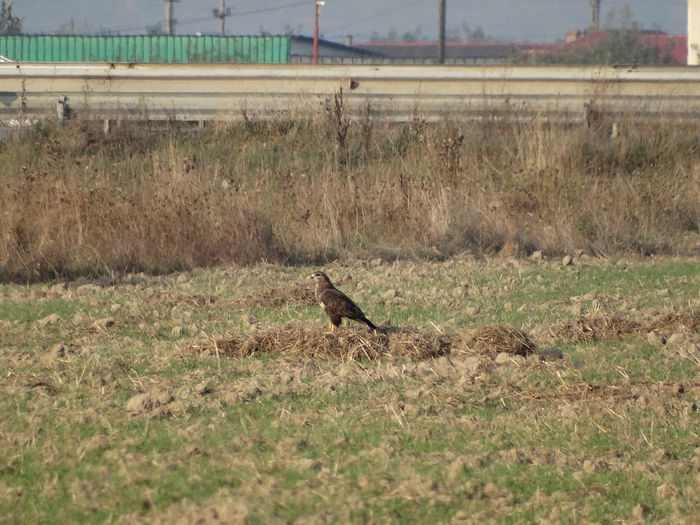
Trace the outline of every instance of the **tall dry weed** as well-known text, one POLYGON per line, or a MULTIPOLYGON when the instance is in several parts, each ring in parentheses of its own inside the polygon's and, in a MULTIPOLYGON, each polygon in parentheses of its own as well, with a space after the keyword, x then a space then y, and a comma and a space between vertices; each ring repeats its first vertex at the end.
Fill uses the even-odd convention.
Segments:
POLYGON ((292 115, 284 121, 217 124, 197 133, 176 125, 123 125, 105 137, 88 122, 69 122, 62 126, 38 125, 0 145, 1 179, 0 278, 28 280, 80 275, 145 271, 162 272, 227 262, 250 263, 263 260, 297 262, 317 261, 352 254, 393 253, 397 255, 443 257, 463 251, 525 255, 536 248, 553 254, 581 250, 597 253, 696 253, 700 218, 700 142, 697 125, 620 123, 614 140, 583 125, 555 125, 539 118, 488 118, 478 123, 427 123, 419 118, 405 124, 379 124, 367 118, 357 124, 344 116, 332 126, 324 116, 292 115))

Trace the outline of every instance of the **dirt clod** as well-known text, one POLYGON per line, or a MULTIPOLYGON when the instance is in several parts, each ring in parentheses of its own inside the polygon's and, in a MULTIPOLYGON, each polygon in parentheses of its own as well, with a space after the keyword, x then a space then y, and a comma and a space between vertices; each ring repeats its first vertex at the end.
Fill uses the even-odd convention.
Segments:
POLYGON ((138 394, 129 399, 126 404, 126 411, 133 413, 145 413, 157 409, 174 401, 174 397, 170 393, 163 391, 155 391, 153 392, 147 392, 138 394))

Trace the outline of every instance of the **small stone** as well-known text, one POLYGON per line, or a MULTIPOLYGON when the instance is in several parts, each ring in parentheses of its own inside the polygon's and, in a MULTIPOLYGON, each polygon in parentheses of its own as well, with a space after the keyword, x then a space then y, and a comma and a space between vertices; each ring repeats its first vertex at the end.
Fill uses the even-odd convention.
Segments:
POLYGON ((665 499, 671 498, 673 496, 677 493, 677 488, 670 484, 663 484, 658 486, 656 490, 658 496, 665 499))
POLYGON ((668 338, 667 342, 670 344, 677 345, 682 344, 687 340, 687 336, 685 334, 681 333, 674 333, 668 338))
POLYGON ((558 348, 551 348, 545 349, 538 352, 538 354, 546 360, 552 360, 563 359, 563 351, 558 348))
POLYGON ((380 258, 375 258, 370 261, 370 267, 374 268, 382 265, 383 264, 383 260, 380 258))
POLYGON ((55 358, 61 358, 65 357, 66 353, 66 346, 60 343, 56 343, 58 344, 53 345, 50 351, 50 354, 55 358))
POLYGON ((664 345, 667 341, 665 337, 657 330, 653 330, 647 334, 647 342, 652 345, 656 346, 660 346, 664 345))
POLYGON ((103 330, 110 327, 114 325, 114 318, 110 317, 95 320, 91 327, 101 330, 103 330))
POLYGON ((464 310, 465 314, 472 316, 477 315, 480 311, 480 307, 478 306, 466 306, 464 310))
POLYGON ((395 298, 400 297, 400 293, 396 290, 394 289, 390 289, 383 293, 381 297, 385 300, 389 300, 395 298))
POLYGON ((89 320, 89 316, 84 312, 80 311, 75 314, 74 315, 72 319, 73 323, 80 324, 87 322, 89 320))
POLYGON ((609 465, 603 461, 599 461, 585 460, 582 467, 583 471, 587 474, 592 474, 598 472, 604 471, 609 469, 609 465))
POLYGON ((569 266, 573 264, 573 257, 569 256, 571 255, 567 255, 563 257, 562 262, 562 266, 569 266))
POLYGON ((37 321, 38 326, 46 327, 45 326, 58 323, 61 319, 59 315, 57 313, 53 313, 37 321))
POLYGON ((468 374, 473 376, 488 371, 492 368, 489 361, 480 357, 471 356, 463 359, 455 360, 455 363, 458 369, 463 370, 468 374))
POLYGON ((241 319, 243 324, 247 326, 247 327, 251 329, 255 329, 259 326, 260 322, 257 318, 252 315, 248 314, 244 314, 241 319))
POLYGON ((189 280, 189 276, 187 274, 183 273, 182 273, 177 277, 176 282, 180 284, 187 282, 189 280))
POLYGON ((529 258, 533 261, 541 261, 543 258, 543 253, 541 250, 537 250, 532 253, 529 258))
POLYGON ((147 392, 135 395, 127 401, 126 407, 126 411, 135 413, 142 412, 147 412, 174 401, 174 397, 169 393, 161 391, 162 392, 147 392))
POLYGON ((596 472, 597 468, 596 469, 596 465, 593 461, 587 460, 585 460, 583 464, 582 469, 584 472, 588 474, 592 474, 596 472))
POLYGON ((495 361, 498 364, 516 364, 521 365, 527 362, 523 356, 510 354, 506 352, 501 352, 496 356, 495 361))
POLYGON ((509 362, 511 355, 506 352, 500 352, 496 357, 494 361, 499 364, 503 364, 509 362))
POLYGON ((672 459, 672 457, 668 450, 661 448, 663 449, 658 449, 653 452, 652 457, 653 461, 660 462, 666 462, 671 459, 672 459))
POLYGON ((447 479, 450 481, 454 481, 458 480, 465 471, 466 467, 464 459, 458 458, 452 462, 449 466, 447 470, 447 479))
POLYGON ((645 520, 649 516, 651 512, 651 508, 643 504, 638 504, 632 511, 632 517, 636 520, 645 520))

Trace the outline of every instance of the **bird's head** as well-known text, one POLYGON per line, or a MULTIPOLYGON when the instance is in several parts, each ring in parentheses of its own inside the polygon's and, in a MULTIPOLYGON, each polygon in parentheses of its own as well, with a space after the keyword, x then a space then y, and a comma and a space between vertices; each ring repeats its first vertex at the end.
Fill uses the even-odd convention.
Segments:
POLYGON ((311 277, 317 284, 332 285, 331 281, 325 273, 321 271, 315 271, 315 272, 311 274, 311 277))

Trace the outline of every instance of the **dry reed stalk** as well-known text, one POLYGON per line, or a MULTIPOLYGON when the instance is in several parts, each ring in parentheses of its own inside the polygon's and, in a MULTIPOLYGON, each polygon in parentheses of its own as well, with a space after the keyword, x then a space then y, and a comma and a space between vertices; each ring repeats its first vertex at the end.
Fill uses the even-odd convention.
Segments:
POLYGON ((29 128, 25 137, 0 150, 0 160, 4 167, 0 189, 0 279, 36 280, 58 277, 138 271, 163 272, 229 262, 246 264, 261 261, 316 261, 385 249, 407 255, 444 257, 464 251, 526 255, 536 249, 555 254, 581 249, 590 253, 694 253, 700 221, 700 166, 695 160, 697 126, 619 124, 620 133, 614 142, 576 128, 554 125, 536 118, 526 123, 501 118, 475 123, 438 123, 380 124, 367 120, 363 126, 344 125, 339 112, 336 126, 342 137, 329 133, 328 118, 293 117, 283 121, 218 125, 196 137, 173 127, 165 133, 147 126, 124 125, 113 136, 103 137, 84 123, 29 128), (333 154, 342 139, 344 163, 340 166, 333 154))

